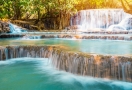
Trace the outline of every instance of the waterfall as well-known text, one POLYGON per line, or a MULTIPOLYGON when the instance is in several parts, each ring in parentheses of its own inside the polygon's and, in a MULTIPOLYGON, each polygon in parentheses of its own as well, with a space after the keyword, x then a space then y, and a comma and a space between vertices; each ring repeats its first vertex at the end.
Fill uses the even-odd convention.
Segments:
POLYGON ((51 59, 53 64, 57 69, 66 71, 72 73, 86 76, 90 76, 102 78, 106 78, 119 80, 128 81, 132 82, 132 70, 131 72, 132 66, 132 59, 131 57, 117 56, 111 56, 95 55, 85 54, 69 52, 65 51, 62 51, 57 49, 52 52, 51 59))
MULTIPOLYGON (((51 50, 49 48, 52 46, 8 46, 4 47, 0 47, 0 61, 3 60, 5 60, 14 58, 27 57, 31 57, 38 58, 36 57, 44 58, 48 58, 50 54, 51 50)), ((54 48, 54 47, 55 46, 51 47, 54 48)))
POLYGON ((9 23, 10 32, 13 33, 17 33, 26 32, 28 31, 24 30, 21 28, 13 24, 9 23))
POLYGON ((41 36, 39 35, 25 35, 25 37, 24 35, 22 39, 41 39, 41 36))
POLYGON ((0 47, 0 61, 3 60, 5 60, 13 58, 29 57, 38 58, 49 58, 49 59, 55 68, 69 72, 75 74, 77 74, 85 76, 90 76, 102 78, 106 78, 120 80, 132 82, 132 57, 116 56, 107 56, 92 54, 81 53, 77 52, 73 52, 66 50, 66 51, 61 48, 57 46, 6 46, 4 47, 0 47))
MULTIPOLYGON (((126 13, 121 9, 90 9, 88 10, 82 10, 77 13, 77 14, 72 17, 70 23, 71 23, 71 27, 74 26, 79 26, 78 30, 79 29, 86 31, 95 29, 100 28, 102 30, 109 28, 111 25, 115 25, 120 26, 120 29, 128 29, 124 27, 126 26, 121 26, 125 24, 120 24, 120 22, 123 23, 125 22, 121 22, 122 20, 125 21, 123 19, 130 17, 131 15, 126 13)), ((114 26, 111 27, 114 28, 114 26)))

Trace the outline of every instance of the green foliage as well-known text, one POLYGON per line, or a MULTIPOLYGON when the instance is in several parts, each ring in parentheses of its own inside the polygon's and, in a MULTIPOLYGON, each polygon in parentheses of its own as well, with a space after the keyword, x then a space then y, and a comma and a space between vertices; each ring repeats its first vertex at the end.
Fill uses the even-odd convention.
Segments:
MULTIPOLYGON (((37 16, 38 16, 38 18, 49 16, 57 16, 61 14, 65 14, 70 13, 70 14, 79 10, 85 9, 98 8, 103 8, 109 5, 105 5, 111 3, 109 2, 107 3, 105 2, 110 0, 0 0, 0 18, 7 18, 22 19, 20 18, 28 13, 29 14, 33 14, 37 16)), ((110 4, 109 6, 111 7, 110 4)))

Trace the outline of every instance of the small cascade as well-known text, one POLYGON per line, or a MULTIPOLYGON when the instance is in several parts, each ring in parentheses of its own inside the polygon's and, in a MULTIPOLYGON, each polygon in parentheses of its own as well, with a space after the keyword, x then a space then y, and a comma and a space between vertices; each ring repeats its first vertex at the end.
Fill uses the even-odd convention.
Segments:
POLYGON ((27 32, 27 30, 25 30, 15 25, 10 23, 9 26, 11 34, 12 33, 16 33, 27 32))
POLYGON ((38 58, 36 57, 44 58, 48 58, 50 54, 52 48, 56 47, 54 46, 50 47, 52 46, 7 46, 5 47, 0 47, 0 60, 5 60, 14 58, 27 57, 33 57, 36 58, 34 57, 38 58))
POLYGON ((59 50, 54 50, 52 53, 51 57, 53 65, 57 68, 57 69, 66 71, 72 73, 86 76, 90 76, 102 78, 106 78, 119 80, 128 81, 132 82, 132 58, 128 57, 118 56, 109 56, 97 55, 83 54, 79 53, 67 52, 59 50))
MULTIPOLYGON (((78 27, 78 29, 81 29, 83 31, 96 30, 97 28, 101 28, 98 30, 102 30, 106 29, 112 25, 116 25, 119 24, 118 26, 121 26, 121 27, 117 29, 126 29, 125 27, 127 26, 123 26, 122 25, 122 21, 124 24, 124 20, 123 19, 128 17, 132 15, 126 13, 121 9, 90 9, 88 10, 82 10, 77 13, 77 14, 72 17, 71 18, 71 22, 70 20, 71 26, 72 27, 78 27)), ((115 26, 111 26, 113 27, 115 26)))
MULTIPOLYGON (((80 39, 95 39, 108 40, 122 40, 131 41, 132 39, 132 37, 130 36, 125 36, 121 35, 123 36, 113 35, 58 35, 58 38, 68 38, 73 39, 71 38, 80 39)), ((127 32, 126 31, 126 33, 127 33, 127 32)))
POLYGON ((2 34, 1 33, 0 38, 18 38, 23 40, 28 39, 26 40, 33 39, 44 39, 55 38, 59 38, 63 39, 61 38, 66 39, 93 39, 108 40, 120 40, 131 41, 132 40, 132 36, 128 33, 130 32, 99 32, 102 34, 95 34, 97 33, 96 31, 94 35, 94 32, 93 34, 85 35, 80 35, 76 34, 76 35, 65 34, 59 35, 61 34, 55 35, 37 35, 23 34, 2 34), (119 34, 121 35, 118 35, 119 34))
POLYGON ((26 35, 21 38, 23 39, 41 39, 41 36, 39 35, 26 35))
POLYGON ((106 30, 112 30, 116 31, 121 30, 132 30, 132 16, 128 16, 124 18, 119 24, 112 25, 106 30))
POLYGON ((132 57, 116 56, 106 56, 93 54, 89 54, 76 52, 72 52, 67 50, 62 50, 64 49, 57 46, 7 46, 5 47, 0 47, 0 61, 14 58, 28 57, 39 58, 49 58, 49 59, 55 68, 69 72, 75 74, 83 75, 84 76, 90 76, 102 78, 107 78, 116 80, 120 80, 132 82, 132 57))

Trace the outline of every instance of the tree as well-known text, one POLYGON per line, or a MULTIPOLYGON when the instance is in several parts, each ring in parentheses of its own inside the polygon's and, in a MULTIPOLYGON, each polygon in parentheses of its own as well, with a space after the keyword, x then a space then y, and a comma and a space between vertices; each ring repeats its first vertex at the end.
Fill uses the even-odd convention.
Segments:
POLYGON ((0 17, 3 18, 11 18, 12 13, 11 8, 11 4, 12 4, 11 0, 1 0, 0 3, 0 10, 1 12, 0 17))
POLYGON ((28 19, 31 15, 37 16, 36 24, 37 23, 40 21, 43 21, 47 27, 54 29, 62 29, 67 26, 69 25, 70 16, 74 15, 77 11, 87 9, 94 9, 101 8, 116 7, 117 9, 117 4, 113 2, 116 0, 113 0, 80 0, 0 0, 0 18, 24 19, 24 18, 28 19))
POLYGON ((125 0, 120 0, 123 8, 126 13, 128 13, 132 14, 132 2, 131 4, 129 0, 129 2, 125 0))

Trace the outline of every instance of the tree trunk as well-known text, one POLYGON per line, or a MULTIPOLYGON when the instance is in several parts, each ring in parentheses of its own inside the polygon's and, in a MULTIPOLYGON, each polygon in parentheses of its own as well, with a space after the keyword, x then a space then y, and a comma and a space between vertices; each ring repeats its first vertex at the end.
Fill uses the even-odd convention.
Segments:
POLYGON ((40 19, 40 9, 39 8, 37 13, 38 15, 38 22, 40 19))
POLYGON ((62 28, 62 13, 60 11, 59 20, 59 30, 63 29, 62 28))
POLYGON ((10 12, 11 12, 10 8, 11 8, 9 3, 8 2, 7 0, 7 5, 8 17, 10 20, 11 16, 10 12))
POLYGON ((19 4, 19 0, 17 1, 13 1, 13 5, 14 15, 14 19, 21 19, 21 6, 19 4))
POLYGON ((10 11, 10 6, 8 9, 8 17, 10 20, 11 16, 10 11))
POLYGON ((15 15, 16 19, 21 19, 21 12, 19 8, 16 8, 15 15))

